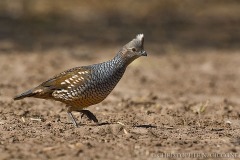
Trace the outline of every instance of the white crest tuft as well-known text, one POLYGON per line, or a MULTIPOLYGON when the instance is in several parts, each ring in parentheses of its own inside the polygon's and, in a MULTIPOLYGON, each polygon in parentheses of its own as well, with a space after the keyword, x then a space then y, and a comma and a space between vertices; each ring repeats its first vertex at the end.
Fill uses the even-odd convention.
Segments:
POLYGON ((140 40, 141 42, 144 37, 144 34, 138 34, 136 37, 136 39, 140 40))

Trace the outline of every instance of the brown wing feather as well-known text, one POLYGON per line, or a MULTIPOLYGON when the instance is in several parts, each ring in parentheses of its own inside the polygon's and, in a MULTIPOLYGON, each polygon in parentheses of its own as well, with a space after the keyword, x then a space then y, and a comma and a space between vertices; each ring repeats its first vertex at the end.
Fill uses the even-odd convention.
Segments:
POLYGON ((69 90, 68 86, 69 87, 75 84, 76 82, 76 85, 81 85, 85 83, 89 76, 91 72, 91 69, 88 67, 76 67, 63 72, 44 82, 37 87, 32 90, 32 93, 34 93, 34 95, 33 97, 39 98, 43 98, 45 99, 50 98, 54 95, 51 94, 55 91, 62 90, 69 90))
POLYGON ((90 69, 87 67, 77 67, 63 72, 46 81, 41 84, 41 86, 46 87, 48 87, 54 90, 57 89, 65 89, 71 84, 72 79, 75 80, 77 80, 79 85, 84 83, 86 78, 87 78, 90 72, 90 69), (66 83, 69 81, 70 83, 66 83))

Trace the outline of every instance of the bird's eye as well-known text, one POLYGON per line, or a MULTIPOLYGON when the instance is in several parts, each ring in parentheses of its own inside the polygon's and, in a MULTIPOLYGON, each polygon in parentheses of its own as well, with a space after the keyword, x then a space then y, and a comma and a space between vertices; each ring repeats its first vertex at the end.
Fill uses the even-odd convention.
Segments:
POLYGON ((137 50, 134 48, 132 48, 132 51, 135 52, 137 50))

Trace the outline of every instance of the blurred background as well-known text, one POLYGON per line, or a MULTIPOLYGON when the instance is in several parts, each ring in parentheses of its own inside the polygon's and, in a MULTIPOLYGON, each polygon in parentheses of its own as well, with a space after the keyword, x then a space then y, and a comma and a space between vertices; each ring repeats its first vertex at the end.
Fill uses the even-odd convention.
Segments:
POLYGON ((117 45, 125 43, 135 36, 138 33, 144 33, 146 38, 146 45, 151 47, 154 54, 158 54, 165 53, 170 48, 189 50, 204 49, 223 49, 232 50, 239 49, 240 33, 240 2, 237 0, 203 0, 199 1, 187 0, 154 0, 146 1, 142 0, 138 1, 131 0, 115 1, 110 1, 104 0, 100 2, 96 0, 85 1, 81 0, 40 0, 18 0, 16 1, 0 0, 0 51, 9 52, 14 48, 25 50, 45 50, 60 47, 71 48, 79 45, 83 45, 87 44, 91 45, 95 44, 100 45, 117 45))
POLYGON ((0 0, 0 116, 0 159, 53 159, 78 159, 83 156, 92 159, 147 159, 152 159, 156 157, 150 157, 151 153, 190 153, 229 153, 240 153, 240 122, 240 98, 240 64, 240 0, 123 0, 119 1, 107 0, 0 0), (124 76, 110 95, 102 103, 88 107, 105 125, 91 126, 86 119, 80 119, 80 113, 76 115, 79 121, 84 125, 76 129, 71 125, 67 125, 67 117, 65 105, 61 103, 30 98, 19 101, 13 101, 12 97, 29 89, 57 74, 69 68, 97 63, 109 60, 115 55, 122 46, 134 38, 139 33, 145 33, 145 49, 148 53, 148 57, 142 57, 134 61, 128 68, 124 76), (41 118, 39 122, 31 120, 31 118, 41 118))

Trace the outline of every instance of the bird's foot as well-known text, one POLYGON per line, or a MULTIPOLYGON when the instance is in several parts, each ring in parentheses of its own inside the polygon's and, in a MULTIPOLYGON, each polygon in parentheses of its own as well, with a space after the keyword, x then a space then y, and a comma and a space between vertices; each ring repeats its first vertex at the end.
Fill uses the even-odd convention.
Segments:
POLYGON ((81 118, 85 115, 86 115, 88 119, 94 121, 96 123, 98 123, 98 120, 94 114, 88 110, 79 110, 81 111, 78 111, 82 113, 81 118))

